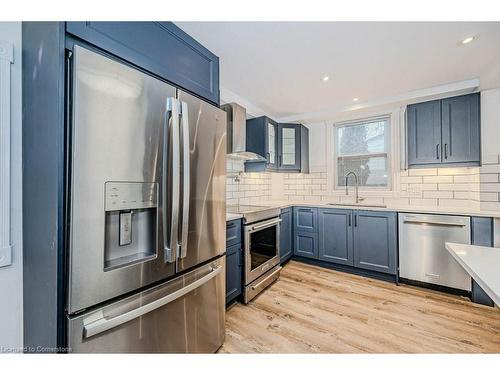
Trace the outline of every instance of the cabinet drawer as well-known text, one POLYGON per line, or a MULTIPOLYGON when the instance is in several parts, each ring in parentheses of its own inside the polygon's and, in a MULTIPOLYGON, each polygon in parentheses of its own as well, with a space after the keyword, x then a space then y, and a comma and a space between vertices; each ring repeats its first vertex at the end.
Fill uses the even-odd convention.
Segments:
POLYGON ((237 219, 239 220, 233 220, 226 223, 226 248, 241 243, 241 220, 237 219))
POLYGON ((317 220, 318 222, 318 209, 309 207, 294 207, 293 211, 294 213, 294 229, 299 231, 306 232, 318 232, 317 220))
POLYGON ((66 22, 66 31, 86 41, 165 79, 214 103, 219 104, 219 58, 171 22, 66 22))

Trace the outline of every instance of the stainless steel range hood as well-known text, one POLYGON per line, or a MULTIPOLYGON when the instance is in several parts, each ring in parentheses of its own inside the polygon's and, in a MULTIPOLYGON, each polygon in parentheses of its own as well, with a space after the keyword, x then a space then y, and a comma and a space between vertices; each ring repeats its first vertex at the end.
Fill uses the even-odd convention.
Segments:
POLYGON ((243 107, 235 103, 229 103, 221 106, 221 109, 225 111, 227 115, 227 157, 243 160, 262 161, 267 161, 264 157, 258 154, 246 150, 246 109, 243 107))

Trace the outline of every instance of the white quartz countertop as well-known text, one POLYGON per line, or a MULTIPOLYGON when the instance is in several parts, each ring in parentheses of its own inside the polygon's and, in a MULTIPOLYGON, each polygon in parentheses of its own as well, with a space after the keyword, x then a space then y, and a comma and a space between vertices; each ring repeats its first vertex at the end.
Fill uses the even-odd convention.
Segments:
MULTIPOLYGON (((373 211, 389 211, 414 213, 435 214, 457 215, 470 216, 485 217, 500 218, 500 211, 491 211, 470 209, 454 207, 432 207, 418 206, 388 205, 384 207, 378 206, 372 206, 360 204, 358 205, 344 205, 338 204, 332 205, 327 202, 307 201, 271 201, 263 201, 258 204, 262 206, 283 208, 295 206, 302 206, 324 208, 355 209, 373 211)), ((227 213, 226 216, 226 221, 229 221, 242 218, 243 215, 227 213)))
POLYGON ((326 202, 290 201, 266 201, 260 203, 264 205, 283 208, 294 206, 302 206, 324 208, 355 209, 374 211, 387 211, 406 212, 417 213, 440 214, 474 216, 500 218, 500 211, 490 211, 478 210, 454 207, 444 207, 404 206, 386 205, 386 207, 372 206, 360 204, 355 206, 353 205, 343 205, 339 204, 331 205, 326 202))
POLYGON ((243 216, 240 214, 230 213, 226 213, 226 222, 234 220, 241 219, 243 216))
POLYGON ((497 306, 500 306, 500 248, 496 248, 452 243, 446 242, 446 248, 454 258, 470 275, 474 280, 485 292, 493 300, 497 306))

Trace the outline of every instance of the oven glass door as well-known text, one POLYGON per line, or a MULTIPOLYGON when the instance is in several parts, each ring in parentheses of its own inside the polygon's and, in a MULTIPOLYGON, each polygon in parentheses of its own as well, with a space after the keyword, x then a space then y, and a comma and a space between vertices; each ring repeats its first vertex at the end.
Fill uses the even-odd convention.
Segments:
POLYGON ((273 219, 265 222, 251 225, 246 228, 246 236, 245 241, 246 251, 245 255, 246 271, 245 280, 247 284, 253 281, 279 263, 279 237, 280 219, 273 219))
POLYGON ((258 268, 264 264, 268 261, 277 256, 277 224, 269 227, 259 230, 250 234, 250 263, 252 271, 258 268))

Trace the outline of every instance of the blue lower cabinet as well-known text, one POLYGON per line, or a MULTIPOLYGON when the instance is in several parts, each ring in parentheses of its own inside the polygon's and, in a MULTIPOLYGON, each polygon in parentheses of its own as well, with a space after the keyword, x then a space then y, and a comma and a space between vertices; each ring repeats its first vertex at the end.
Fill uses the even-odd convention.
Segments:
POLYGON ((241 243, 241 232, 242 230, 241 225, 241 221, 242 220, 238 219, 237 220, 233 220, 226 223, 226 248, 241 243))
POLYGON ((236 244, 226 249, 226 304, 232 301, 242 293, 242 253, 241 244, 236 244))
POLYGON ((319 259, 334 263, 353 266, 353 245, 352 218, 353 210, 331 209, 320 209, 318 212, 319 238, 319 259))
POLYGON ((391 274, 396 274, 397 246, 397 214, 393 212, 365 211, 354 211, 353 216, 353 230, 354 266, 365 269, 375 271, 391 274))
POLYGON ((294 236, 294 255, 304 257, 318 259, 318 235, 315 233, 295 231, 294 236))
POLYGON ((294 231, 311 232, 316 232, 317 234, 318 229, 317 225, 318 215, 318 209, 313 207, 294 207, 293 209, 294 219, 293 217, 294 225, 294 231))
POLYGON ((282 264, 291 258, 293 254, 293 238, 292 215, 292 208, 286 208, 281 210, 281 214, 280 235, 280 263, 282 264))

